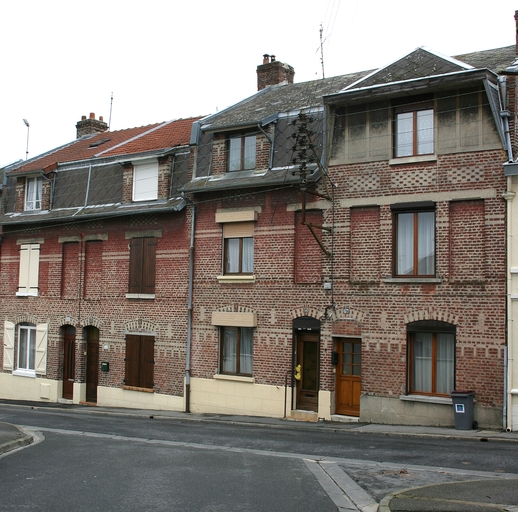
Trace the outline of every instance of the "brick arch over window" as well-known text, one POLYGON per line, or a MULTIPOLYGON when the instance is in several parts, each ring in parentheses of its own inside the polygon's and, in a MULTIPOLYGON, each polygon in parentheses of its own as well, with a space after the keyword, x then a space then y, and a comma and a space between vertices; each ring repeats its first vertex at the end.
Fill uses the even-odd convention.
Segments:
POLYGON ((417 310, 406 314, 404 317, 404 323, 407 324, 414 322, 428 320, 434 320, 454 325, 458 325, 458 317, 455 315, 446 311, 439 310, 435 310, 430 308, 430 309, 417 310))
POLYGON ((85 328, 88 327, 95 327, 100 330, 103 326, 104 322, 100 319, 95 317, 89 317, 85 319, 81 319, 80 323, 81 327, 85 328))
POLYGON ((22 315, 17 315, 14 320, 14 324, 16 324, 16 325, 25 323, 30 324, 36 325, 42 322, 38 320, 36 316, 29 314, 20 314, 22 315))
POLYGON ((128 322, 124 325, 124 332, 133 332, 152 333, 157 333, 158 331, 157 325, 153 322, 147 320, 139 319, 135 319, 135 320, 128 322))
POLYGON ((318 310, 314 308, 306 306, 291 311, 290 314, 293 321, 300 317, 311 317, 317 320, 321 319, 324 316, 325 312, 324 310, 318 310))

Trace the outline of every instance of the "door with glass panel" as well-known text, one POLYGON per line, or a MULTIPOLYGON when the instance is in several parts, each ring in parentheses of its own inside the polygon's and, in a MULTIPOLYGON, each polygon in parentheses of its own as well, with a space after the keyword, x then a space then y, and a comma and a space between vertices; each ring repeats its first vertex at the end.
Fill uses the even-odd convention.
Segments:
POLYGON ((297 390, 296 399, 296 409, 302 410, 318 412, 319 369, 319 334, 313 333, 299 333, 297 337, 297 366, 300 365, 300 379, 296 381, 297 390))
POLYGON ((336 401, 336 414, 355 416, 359 416, 360 412, 361 376, 361 339, 352 339, 340 340, 336 340, 336 347, 338 355, 338 363, 336 369, 336 385, 335 389, 336 401))

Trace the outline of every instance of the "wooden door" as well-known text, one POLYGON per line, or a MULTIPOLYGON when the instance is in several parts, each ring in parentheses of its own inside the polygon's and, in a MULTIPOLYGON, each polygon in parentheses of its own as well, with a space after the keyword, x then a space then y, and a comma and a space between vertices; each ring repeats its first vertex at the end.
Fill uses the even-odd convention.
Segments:
POLYGON ((73 399, 73 389, 75 378, 75 328, 71 326, 66 326, 64 329, 64 343, 63 366, 63 398, 68 399, 73 399))
POLYGON ((303 410, 318 412, 319 369, 319 352, 320 346, 318 333, 299 333, 297 337, 297 365, 301 365, 301 378, 297 382, 296 409, 303 410))
POLYGON ((87 356, 86 379, 86 402, 97 403, 98 370, 99 372, 99 330, 94 327, 89 327, 87 330, 87 356))
POLYGON ((357 339, 346 339, 337 342, 338 362, 336 370, 336 413, 346 415, 355 416, 359 416, 360 412, 361 372, 361 340, 357 339))

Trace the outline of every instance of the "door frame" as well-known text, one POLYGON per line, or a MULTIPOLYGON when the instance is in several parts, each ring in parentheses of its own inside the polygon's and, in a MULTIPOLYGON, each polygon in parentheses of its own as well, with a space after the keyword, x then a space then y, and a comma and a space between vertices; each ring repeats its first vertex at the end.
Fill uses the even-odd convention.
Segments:
POLYGON ((62 373, 63 382, 62 397, 69 400, 73 399, 73 391, 75 379, 75 364, 76 334, 76 328, 70 325, 66 325, 62 327, 63 339, 63 375, 62 373))
MULTIPOLYGON (((334 348, 337 355, 337 359, 335 381, 335 414, 360 417, 360 401, 361 391, 362 369, 362 341, 361 337, 334 337, 334 348), (353 372, 346 376, 342 372, 343 364, 349 364, 343 361, 342 343, 349 343, 355 345, 359 345, 360 349, 359 353, 360 357, 359 368, 360 374, 355 376, 353 372), (351 394, 345 404, 341 393, 343 389, 341 384, 346 382, 352 387, 346 391, 351 394)), ((353 363, 354 349, 351 352, 351 367, 358 365, 353 363)))
POLYGON ((99 344, 100 336, 99 329, 93 326, 89 326, 85 328, 86 346, 86 374, 85 378, 86 384, 86 401, 92 403, 97 403, 97 392, 99 372, 99 344))

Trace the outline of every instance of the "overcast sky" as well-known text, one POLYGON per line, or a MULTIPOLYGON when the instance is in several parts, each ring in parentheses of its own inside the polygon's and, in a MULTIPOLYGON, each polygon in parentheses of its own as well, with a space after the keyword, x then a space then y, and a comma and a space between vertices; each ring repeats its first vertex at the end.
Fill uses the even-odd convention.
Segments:
POLYGON ((112 95, 111 129, 116 130, 180 118, 211 114, 256 93, 256 68, 265 52, 294 67, 296 83, 322 78, 320 31, 322 25, 324 73, 327 77, 383 66, 422 45, 449 56, 515 44, 514 12, 518 5, 515 0, 437 0, 431 3, 412 0, 244 0, 92 0, 81 2, 69 0, 0 0, 0 117, 0 167, 26 157, 27 131, 23 118, 30 123, 28 149, 30 158, 75 139, 77 121, 93 112, 108 122, 112 95))

